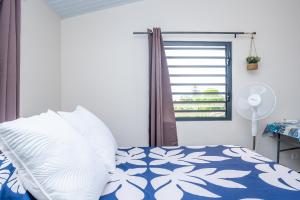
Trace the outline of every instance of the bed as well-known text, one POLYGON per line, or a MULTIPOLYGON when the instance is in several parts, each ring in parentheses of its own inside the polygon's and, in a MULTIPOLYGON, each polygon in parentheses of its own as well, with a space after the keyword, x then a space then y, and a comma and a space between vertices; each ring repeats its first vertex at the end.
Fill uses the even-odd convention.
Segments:
MULTIPOLYGON (((125 200, 154 199, 162 200, 197 199, 255 200, 295 200, 300 199, 300 175, 296 172, 274 162, 252 151, 245 148, 231 145, 212 145, 210 146, 189 146, 167 147, 137 147, 119 148, 117 155, 117 168, 114 173, 111 173, 110 180, 103 193, 101 200, 112 200, 116 199, 125 200)), ((18 180, 16 170, 3 154, 0 155, 0 199, 11 200, 28 200, 33 199, 28 192, 26 192, 18 180)))

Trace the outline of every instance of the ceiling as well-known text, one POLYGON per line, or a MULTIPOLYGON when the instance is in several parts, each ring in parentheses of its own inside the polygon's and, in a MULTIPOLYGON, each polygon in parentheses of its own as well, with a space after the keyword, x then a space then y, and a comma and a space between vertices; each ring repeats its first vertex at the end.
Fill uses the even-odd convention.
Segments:
POLYGON ((140 0, 47 0, 49 6, 53 8, 55 12, 63 18, 65 18, 75 16, 86 13, 94 11, 113 7, 138 1, 142 1, 140 0))

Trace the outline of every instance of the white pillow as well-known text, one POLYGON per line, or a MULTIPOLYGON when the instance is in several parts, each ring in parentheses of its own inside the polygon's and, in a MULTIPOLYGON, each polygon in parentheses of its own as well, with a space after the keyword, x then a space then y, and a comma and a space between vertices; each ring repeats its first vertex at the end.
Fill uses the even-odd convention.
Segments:
POLYGON ((106 166, 109 171, 114 171, 116 166, 115 158, 115 154, 117 150, 117 144, 111 132, 107 126, 97 117, 89 111, 81 106, 77 106, 74 112, 59 112, 60 116, 68 122, 79 132, 85 137, 86 137, 91 146, 100 159, 102 159, 106 166))
POLYGON ((20 178, 24 186, 36 199, 43 200, 98 200, 101 195, 103 189, 108 180, 108 175, 104 165, 95 156, 84 137, 78 133, 59 116, 51 110, 40 115, 27 118, 23 118, 13 121, 0 124, 0 148, 16 167, 19 173, 20 178))

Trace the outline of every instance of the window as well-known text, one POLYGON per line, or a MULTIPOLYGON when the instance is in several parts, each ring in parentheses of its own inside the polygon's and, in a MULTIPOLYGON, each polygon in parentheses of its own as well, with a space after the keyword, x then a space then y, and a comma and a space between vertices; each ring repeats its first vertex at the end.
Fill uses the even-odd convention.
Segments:
POLYGON ((164 42, 171 84, 174 109, 175 111, 176 120, 181 121, 206 120, 231 120, 231 97, 232 93, 231 72, 231 42, 217 42, 167 41, 164 42))

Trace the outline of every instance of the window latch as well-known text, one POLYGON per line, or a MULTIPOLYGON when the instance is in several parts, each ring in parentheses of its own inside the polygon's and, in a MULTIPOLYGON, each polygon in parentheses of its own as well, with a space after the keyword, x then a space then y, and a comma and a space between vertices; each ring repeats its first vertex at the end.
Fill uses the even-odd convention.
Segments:
POLYGON ((231 101, 231 97, 228 93, 226 97, 227 102, 230 102, 231 101))

